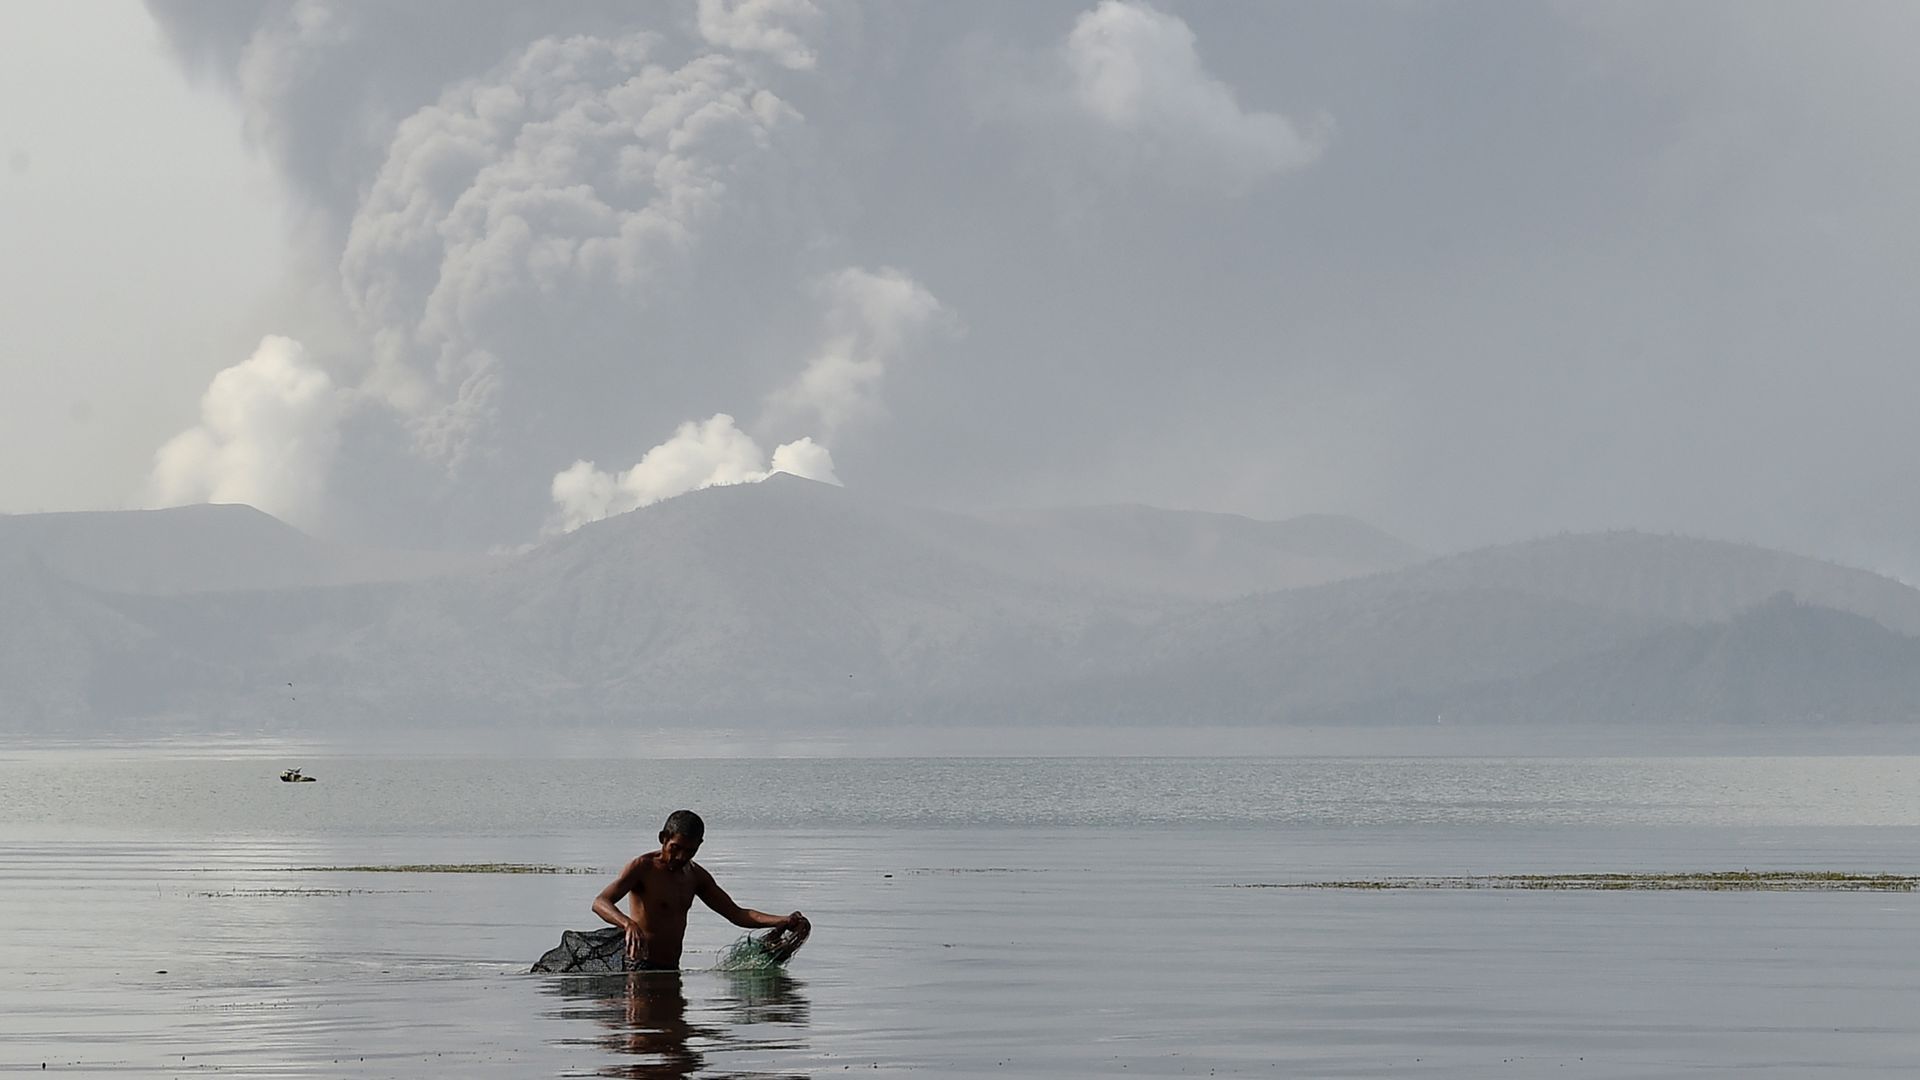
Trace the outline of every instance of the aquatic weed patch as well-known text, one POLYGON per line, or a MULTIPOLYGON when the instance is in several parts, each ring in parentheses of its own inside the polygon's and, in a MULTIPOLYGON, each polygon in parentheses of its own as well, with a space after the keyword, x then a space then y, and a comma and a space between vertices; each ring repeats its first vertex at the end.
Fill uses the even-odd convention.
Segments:
POLYGON ((1763 891, 1768 892, 1827 891, 1913 892, 1920 877, 1894 874, 1868 874, 1826 871, 1761 871, 1741 870, 1705 872, 1532 874, 1517 875, 1436 876, 1305 882, 1229 883, 1218 888, 1317 890, 1475 890, 1602 891, 1763 891))
POLYGON ((1036 868, 992 866, 988 867, 916 867, 904 869, 904 873, 915 875, 950 874, 1030 874, 1047 872, 1047 868, 1036 868))
POLYGON ((304 898, 403 893, 416 890, 331 888, 235 888, 226 890, 198 891, 192 894, 197 897, 222 899, 231 898, 304 898))
POLYGON ((606 871, 589 867, 573 867, 539 864, 501 863, 467 863, 463 864, 383 864, 332 866, 314 866, 281 868, 286 872, 311 873, 401 873, 436 874, 536 874, 569 875, 600 874, 606 871))

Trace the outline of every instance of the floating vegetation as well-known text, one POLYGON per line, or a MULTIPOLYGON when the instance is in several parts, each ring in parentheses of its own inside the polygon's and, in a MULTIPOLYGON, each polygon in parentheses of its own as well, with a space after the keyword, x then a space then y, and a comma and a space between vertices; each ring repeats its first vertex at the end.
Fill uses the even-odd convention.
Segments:
POLYGON ((1736 891, 1843 891, 1912 892, 1920 882, 1920 877, 1890 874, 1868 874, 1822 871, 1739 871, 1676 873, 1606 873, 1416 877, 1287 883, 1236 883, 1218 887, 1231 888, 1316 890, 1445 890, 1452 889, 1515 890, 1736 891))
POLYGON ((906 869, 906 873, 919 875, 924 874, 1009 874, 1045 872, 1045 868, 987 867, 920 867, 906 869))
POLYGON ((340 888, 235 888, 226 890, 194 892, 194 896, 206 898, 301 898, 409 892, 414 890, 383 890, 340 888))
POLYGON ((397 864, 297 867, 283 868, 288 872, 373 873, 483 874, 546 874, 569 875, 597 874, 605 872, 597 868, 515 863, 469 863, 465 864, 397 864))

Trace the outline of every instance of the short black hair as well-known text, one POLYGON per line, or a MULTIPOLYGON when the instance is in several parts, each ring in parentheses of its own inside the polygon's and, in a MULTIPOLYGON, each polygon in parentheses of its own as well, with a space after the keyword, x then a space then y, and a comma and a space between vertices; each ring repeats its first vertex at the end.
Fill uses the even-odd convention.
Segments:
POLYGON ((674 812, 668 817, 661 831, 661 838, 663 842, 670 836, 677 836, 696 843, 703 841, 705 828, 704 822, 698 814, 690 810, 681 809, 674 812))

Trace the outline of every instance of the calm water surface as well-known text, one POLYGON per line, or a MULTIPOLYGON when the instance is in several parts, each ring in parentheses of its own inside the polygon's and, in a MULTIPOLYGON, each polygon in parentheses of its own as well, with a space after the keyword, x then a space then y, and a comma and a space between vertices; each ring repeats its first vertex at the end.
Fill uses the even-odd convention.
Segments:
MULTIPOLYGON (((1228 886, 1402 875, 1765 868, 1920 873, 1920 759, 1905 757, 1578 759, 1026 759, 586 761, 312 757, 301 761, 320 783, 279 785, 276 759, 19 749, 0 759, 0 1069, 114 1076, 804 1076, 856 1070, 954 1076, 1809 1076, 1909 1076, 1920 1066, 1920 896, 1906 894, 1379 892, 1248 889, 1228 886), (342 872, 292 868, 401 863, 538 862, 605 872, 645 846, 667 810, 698 807, 711 828, 702 861, 743 904, 810 913, 817 934, 780 979, 691 970, 679 976, 565 980, 521 974, 565 927, 587 928, 601 876, 342 872)), ((690 929, 690 968, 706 968, 738 931, 699 911, 690 929)))

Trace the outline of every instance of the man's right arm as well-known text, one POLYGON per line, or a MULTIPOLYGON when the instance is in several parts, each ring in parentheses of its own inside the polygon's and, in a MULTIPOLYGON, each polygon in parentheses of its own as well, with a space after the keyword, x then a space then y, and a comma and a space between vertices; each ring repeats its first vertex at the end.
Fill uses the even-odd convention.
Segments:
POLYGON ((644 935, 637 920, 629 917, 619 910, 620 900, 640 889, 643 857, 632 860, 615 879, 598 894, 592 904, 592 911, 604 921, 625 931, 626 956, 631 960, 638 960, 644 953, 644 935))

